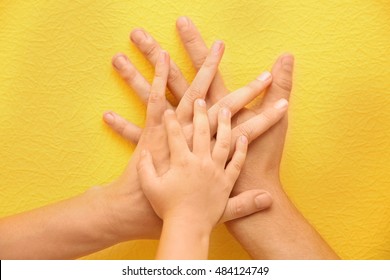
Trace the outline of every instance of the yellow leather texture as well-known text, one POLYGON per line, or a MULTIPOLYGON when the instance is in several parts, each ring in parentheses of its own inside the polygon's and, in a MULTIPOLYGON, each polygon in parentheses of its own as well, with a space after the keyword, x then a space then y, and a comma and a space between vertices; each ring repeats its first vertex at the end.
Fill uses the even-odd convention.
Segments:
MULTIPOLYGON (((130 42, 127 36, 134 27, 142 27, 149 31, 171 55, 190 81, 195 73, 175 31, 175 20, 182 15, 192 17, 209 46, 216 38, 225 41, 226 49, 220 69, 230 90, 244 85, 263 71, 270 68, 278 55, 286 51, 293 53, 296 59, 293 96, 290 105, 290 123, 282 167, 282 180, 288 194, 296 205, 341 257, 349 259, 390 259, 390 2, 385 0, 346 0, 204 1, 118 1, 55 1, 41 0, 19 1, 1 0, 0 7, 0 216, 21 212, 82 193, 91 186, 111 181, 119 175, 130 158, 134 147, 118 137, 105 126, 101 118, 103 111, 111 109, 142 126, 145 108, 133 92, 118 78, 110 63, 112 55, 119 51, 126 52, 149 80, 154 70, 130 42)), ((151 259, 156 251, 157 241, 131 241, 85 257, 89 259, 151 259)), ((246 259, 248 256, 221 225, 213 234, 210 255, 211 259, 246 259)))

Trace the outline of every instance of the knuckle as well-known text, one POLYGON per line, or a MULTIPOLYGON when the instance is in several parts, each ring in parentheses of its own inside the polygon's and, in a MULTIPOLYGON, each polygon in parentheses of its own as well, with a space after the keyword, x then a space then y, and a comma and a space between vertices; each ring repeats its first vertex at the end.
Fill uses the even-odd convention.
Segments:
POLYGON ((233 104, 233 99, 228 96, 222 99, 216 104, 218 109, 221 110, 219 109, 227 108, 231 109, 233 104))
POLYGON ((253 134, 253 130, 250 126, 246 125, 240 125, 238 129, 240 134, 244 136, 248 139, 251 139, 251 135, 253 134))
POLYGON ((276 79, 273 81, 273 85, 274 85, 278 88, 286 92, 290 92, 292 89, 292 80, 289 78, 283 77, 279 77, 281 78, 276 79))
POLYGON ((170 70, 168 78, 168 82, 171 83, 175 82, 181 75, 181 74, 180 70, 176 67, 171 67, 170 70))
POLYGON ((219 147, 224 150, 230 150, 231 144, 229 140, 227 139, 221 139, 219 142, 219 147))
POLYGON ((235 161, 231 164, 233 164, 233 168, 239 173, 241 171, 242 167, 241 163, 239 161, 235 161))
POLYGON ((190 46, 196 45, 198 42, 196 34, 192 33, 194 34, 187 33, 187 35, 185 39, 183 41, 184 44, 190 46))
POLYGON ((150 58, 151 57, 156 53, 158 48, 156 43, 152 42, 149 46, 145 46, 144 52, 145 56, 150 58))
POLYGON ((198 129, 197 127, 197 131, 196 133, 201 136, 207 135, 209 133, 209 129, 205 127, 199 127, 198 129))
POLYGON ((269 111, 264 111, 261 115, 262 120, 266 123, 272 123, 274 121, 275 117, 275 115, 269 111))
POLYGON ((188 91, 184 96, 190 101, 192 102, 196 99, 202 96, 201 89, 197 86, 191 86, 188 91))
POLYGON ((205 61, 207 56, 206 54, 203 54, 193 58, 193 64, 196 69, 199 69, 205 61))
POLYGON ((159 103, 162 99, 162 98, 161 94, 155 91, 151 91, 149 96, 148 103, 159 103))
POLYGON ((134 81, 138 74, 136 69, 132 67, 126 67, 121 73, 122 77, 129 83, 132 83, 134 81))
POLYGON ((206 57, 206 58, 203 63, 203 68, 211 69, 215 68, 217 64, 217 60, 211 57, 206 57))

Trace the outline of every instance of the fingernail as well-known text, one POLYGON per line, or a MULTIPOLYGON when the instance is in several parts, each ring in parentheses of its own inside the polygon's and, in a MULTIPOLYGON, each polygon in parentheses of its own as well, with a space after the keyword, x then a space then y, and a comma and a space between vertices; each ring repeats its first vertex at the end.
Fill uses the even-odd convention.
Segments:
POLYGON ((206 105, 206 104, 205 100, 201 99, 197 99, 197 104, 201 107, 205 107, 206 105))
POLYGON ((287 100, 282 98, 283 99, 278 100, 274 105, 274 108, 278 109, 282 109, 288 106, 288 102, 287 100))
POLYGON ((215 41, 212 46, 211 48, 212 52, 217 52, 221 49, 223 45, 223 41, 217 40, 219 41, 215 41))
POLYGON ((177 21, 177 25, 179 29, 184 29, 189 26, 189 21, 187 17, 183 16, 181 16, 177 21))
POLYGON ((222 115, 223 116, 227 118, 230 118, 231 113, 229 109, 225 108, 222 108, 224 109, 220 109, 222 110, 220 111, 222 115))
POLYGON ((255 197, 255 204, 258 209, 265 209, 265 208, 269 207, 270 203, 272 203, 271 199, 269 195, 265 193, 263 193, 255 197))
POLYGON ((175 114, 173 110, 171 109, 167 109, 165 112, 166 115, 171 115, 175 114))
POLYGON ((264 82, 271 79, 271 77, 272 77, 270 72, 266 71, 264 72, 260 75, 257 78, 257 80, 263 81, 264 82))
POLYGON ((120 55, 114 59, 114 64, 115 68, 117 68, 119 70, 123 69, 126 66, 128 62, 127 58, 122 55, 120 55))
POLYGON ((286 55, 282 57, 281 61, 283 69, 289 72, 291 72, 293 71, 294 61, 294 57, 291 55, 286 55))
POLYGON ((115 119, 112 113, 105 113, 103 116, 104 121, 108 124, 112 124, 114 123, 115 119))
POLYGON ((145 31, 141 29, 137 29, 132 32, 130 37, 133 42, 135 43, 139 43, 146 39, 147 39, 147 35, 145 31))
POLYGON ((241 137, 240 135, 240 141, 244 144, 248 144, 248 140, 247 137, 242 135, 241 137))

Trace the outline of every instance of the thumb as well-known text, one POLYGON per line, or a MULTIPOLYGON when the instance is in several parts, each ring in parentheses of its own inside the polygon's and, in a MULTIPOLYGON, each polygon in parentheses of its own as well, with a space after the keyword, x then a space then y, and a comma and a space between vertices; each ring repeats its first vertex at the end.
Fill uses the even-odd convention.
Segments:
POLYGON ((263 210, 269 208, 272 203, 272 199, 271 195, 267 192, 262 190, 248 190, 237 195, 229 199, 226 206, 225 210, 219 222, 219 223, 223 223, 232 220, 244 217, 263 210))
POLYGON ((154 182, 155 182, 158 176, 154 165, 152 157, 149 151, 147 150, 142 150, 137 166, 137 170, 141 186, 144 191, 154 186, 154 182))

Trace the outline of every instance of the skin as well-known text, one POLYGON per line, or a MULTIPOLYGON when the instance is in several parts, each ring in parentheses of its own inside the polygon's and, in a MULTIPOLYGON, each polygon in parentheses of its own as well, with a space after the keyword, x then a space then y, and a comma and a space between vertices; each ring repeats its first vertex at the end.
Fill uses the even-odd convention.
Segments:
MULTIPOLYGON (((148 107, 146 127, 136 135, 138 144, 131 160, 121 176, 113 182, 104 186, 93 187, 84 194, 47 206, 20 214, 0 219, 0 259, 73 259, 97 251, 124 241, 137 239, 158 238, 161 232, 162 220, 156 215, 141 188, 136 168, 142 149, 148 146, 150 151, 158 161, 165 164, 158 167, 158 172, 163 172, 168 168, 165 163, 169 162, 169 151, 164 148, 166 141, 165 131, 160 119, 162 114, 168 105, 165 99, 161 99, 157 89, 165 88, 165 83, 162 79, 164 73, 156 71, 155 84, 147 88, 148 107)), ((178 119, 183 129, 189 131, 185 134, 187 139, 192 141, 192 121, 189 117, 193 112, 192 105, 190 112, 186 112, 188 105, 195 99, 206 95, 209 85, 212 81, 223 53, 223 44, 217 48, 208 55, 204 65, 192 84, 185 91, 178 108, 182 108, 182 114, 178 114, 178 119)), ((245 216, 269 207, 272 202, 270 195, 262 190, 250 190, 230 198, 227 202, 225 210, 219 222, 223 222, 245 216)), ((251 84, 237 91, 233 98, 229 97, 209 109, 210 120, 217 117, 216 108, 221 108, 225 101, 234 102, 235 98, 249 102, 271 83, 270 76, 266 75, 267 79, 254 80, 251 84)), ((265 131, 280 119, 285 113, 284 109, 271 108, 265 114, 257 116, 242 124, 242 128, 253 130, 252 139, 265 131)), ((240 136, 241 127, 237 127, 231 134, 234 141, 240 136)), ((124 133, 133 131, 127 127, 134 127, 129 124, 123 130, 119 125, 115 128, 124 133)), ((245 102, 233 108, 232 114, 246 104, 245 102)), ((114 116, 114 124, 120 124, 114 116)), ((169 64, 169 55, 165 56, 169 64)), ((106 122, 110 121, 106 114, 106 122)))
MULTIPOLYGON (((220 109, 218 116, 218 131, 217 138, 213 147, 211 142, 210 125, 205 100, 197 99, 193 104, 193 121, 192 146, 188 145, 183 129, 175 112, 170 109, 165 111, 164 118, 165 131, 164 135, 167 139, 166 146, 160 148, 169 151, 169 167, 164 166, 165 162, 156 158, 156 154, 146 150, 142 150, 137 169, 142 188, 157 215, 163 220, 163 227, 156 259, 206 259, 208 254, 209 240, 212 229, 221 219, 228 202, 231 191, 244 163, 247 150, 248 141, 245 136, 241 136, 236 142, 236 146, 231 160, 227 163, 229 156, 232 138, 231 131, 231 112, 225 108, 220 109)), ((166 106, 165 95, 165 90, 169 69, 169 61, 165 58, 167 54, 161 51, 156 65, 155 76, 152 86, 154 104, 150 104, 151 96, 149 98, 147 122, 157 126, 162 124, 161 111, 166 106)), ((205 61, 216 54, 213 49, 205 61)), ((203 75, 201 68, 195 80, 203 75)), ((154 145, 147 145, 146 149, 153 149, 154 145)), ((206 75, 206 76, 211 83, 210 75, 206 75)), ((181 108, 180 103, 176 111, 181 108)), ((267 129, 267 124, 262 125, 267 129)))
MULTIPOLYGON (((243 191, 265 189, 272 194, 274 204, 266 213, 256 214, 227 223, 228 229, 247 251, 252 258, 261 259, 338 259, 337 255, 315 229, 310 224, 296 208, 286 194, 280 181, 279 171, 288 123, 288 117, 284 116, 280 121, 254 141, 249 147, 247 158, 240 176, 233 189, 233 194, 239 194, 243 191)), ((240 110, 233 119, 233 127, 237 128, 249 118, 264 114, 278 100, 283 98, 288 100, 291 94, 294 59, 291 54, 283 54, 276 61, 271 72, 273 79, 272 83, 266 91, 263 100, 250 109, 240 110)), ((200 67, 205 60, 208 50, 200 34, 191 20, 185 17, 180 17, 177 22, 178 33, 196 69, 200 67)), ((147 88, 147 83, 127 58, 123 54, 119 54, 113 58, 113 63, 120 75, 125 78, 126 82, 135 89, 138 94, 147 88), (123 58, 124 65, 118 62, 119 57, 123 58), (138 88, 133 85, 139 84, 138 88)), ((131 40, 152 64, 156 64, 156 59, 161 48, 153 38, 143 30, 137 29, 131 33, 131 40)), ((108 124, 128 140, 136 142, 141 129, 113 113, 114 121, 108 124)), ((181 99, 179 92, 189 86, 175 64, 170 62, 171 68, 168 79, 168 86, 176 98, 181 99)), ((221 100, 228 92, 218 71, 209 88, 207 95, 207 104, 211 105, 221 100)), ((254 131, 245 126, 238 130, 250 140, 254 131)), ((226 107, 232 106, 229 102, 226 107)))

